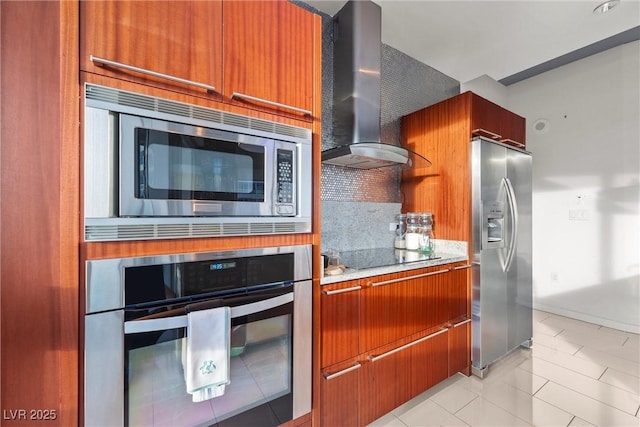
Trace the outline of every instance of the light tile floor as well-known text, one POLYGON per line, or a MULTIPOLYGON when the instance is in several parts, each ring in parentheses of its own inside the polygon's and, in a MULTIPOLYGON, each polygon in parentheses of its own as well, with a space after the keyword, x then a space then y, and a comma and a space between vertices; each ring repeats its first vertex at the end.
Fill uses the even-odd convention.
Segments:
POLYGON ((473 376, 469 377, 459 374, 437 385, 372 423, 371 427, 473 426, 640 426, 640 341, 637 335, 540 311, 534 311, 533 349, 518 349, 491 367, 484 379, 473 376))

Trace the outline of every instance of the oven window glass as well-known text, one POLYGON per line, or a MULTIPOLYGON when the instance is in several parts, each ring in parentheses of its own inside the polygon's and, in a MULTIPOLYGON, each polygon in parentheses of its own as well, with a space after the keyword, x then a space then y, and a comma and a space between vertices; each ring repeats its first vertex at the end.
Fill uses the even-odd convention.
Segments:
POLYGON ((136 162, 138 169, 136 173, 136 197, 143 199, 219 200, 224 201, 240 201, 263 202, 265 173, 264 167, 265 147, 258 145, 232 142, 137 127, 135 131, 136 162))
POLYGON ((129 334, 125 336, 125 417, 129 426, 193 426, 278 425, 292 419, 292 302, 267 311, 232 319, 231 327, 230 372, 231 383, 227 385, 222 396, 197 403, 192 403, 192 396, 186 392, 183 365, 184 328, 153 332, 129 334))

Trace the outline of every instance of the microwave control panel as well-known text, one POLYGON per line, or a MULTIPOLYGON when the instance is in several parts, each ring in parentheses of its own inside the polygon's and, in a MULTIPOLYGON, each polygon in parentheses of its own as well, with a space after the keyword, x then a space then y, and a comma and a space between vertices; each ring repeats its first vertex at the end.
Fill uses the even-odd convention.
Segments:
MULTIPOLYGON (((278 204, 282 204, 293 205, 294 189, 293 180, 293 151, 289 150, 279 149, 277 151, 277 184, 278 188, 277 201, 278 204)), ((294 214, 293 210, 293 206, 278 206, 278 214, 294 214)))

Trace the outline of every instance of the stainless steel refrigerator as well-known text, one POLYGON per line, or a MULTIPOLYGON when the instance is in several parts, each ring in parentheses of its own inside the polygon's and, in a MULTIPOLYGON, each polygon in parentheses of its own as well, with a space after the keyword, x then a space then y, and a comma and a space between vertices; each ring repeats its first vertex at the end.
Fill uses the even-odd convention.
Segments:
POLYGON ((473 138, 472 143, 472 258, 472 372, 483 378, 490 364, 522 345, 529 348, 532 344, 532 157, 530 153, 482 138, 473 138))

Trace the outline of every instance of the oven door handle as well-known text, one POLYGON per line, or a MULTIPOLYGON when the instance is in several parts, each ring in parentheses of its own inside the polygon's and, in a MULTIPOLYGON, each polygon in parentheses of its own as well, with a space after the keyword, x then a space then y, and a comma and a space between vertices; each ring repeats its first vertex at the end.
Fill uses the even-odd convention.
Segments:
MULTIPOLYGON (((141 320, 135 320, 124 322, 124 332, 125 334, 161 331, 179 328, 185 328, 187 325, 187 315, 141 320)), ((254 302, 240 306, 230 307, 231 313, 231 318, 236 318, 264 311, 284 305, 294 301, 293 291, 273 298, 254 302)), ((210 305, 215 307, 219 300, 214 300, 210 305)), ((196 311, 206 309, 205 307, 190 311, 196 311)), ((205 305, 209 302, 199 304, 205 305)), ((183 313, 185 309, 180 309, 183 313)))

